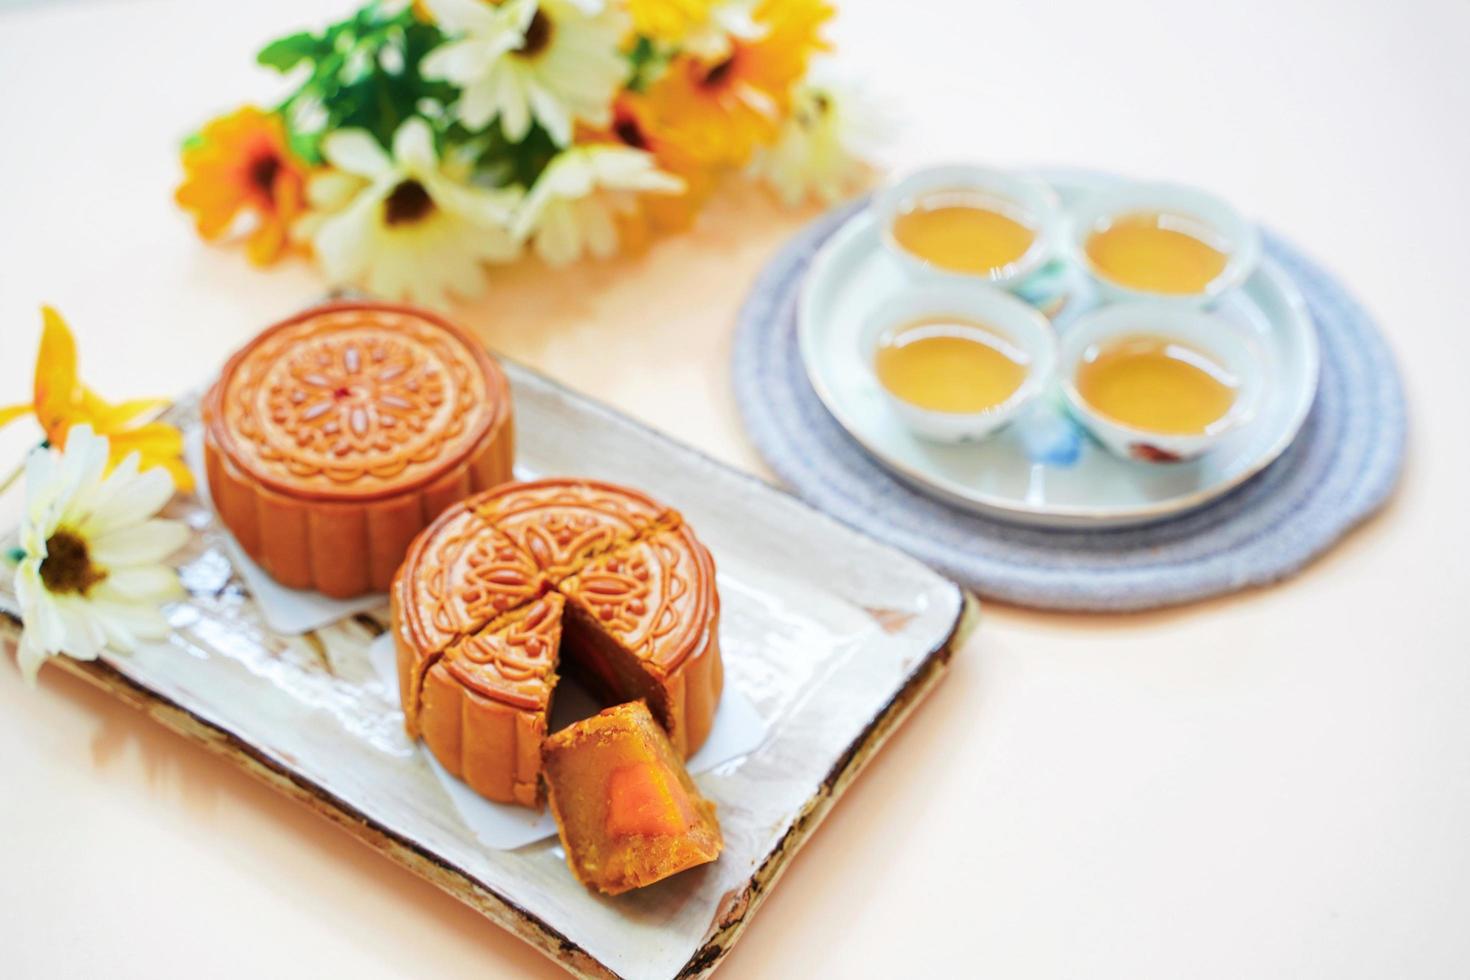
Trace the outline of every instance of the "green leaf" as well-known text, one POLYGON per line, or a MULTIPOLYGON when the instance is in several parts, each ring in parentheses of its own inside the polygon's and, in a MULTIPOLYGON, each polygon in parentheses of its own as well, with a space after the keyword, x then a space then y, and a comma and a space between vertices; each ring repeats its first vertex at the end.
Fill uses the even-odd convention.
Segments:
POLYGON ((630 63, 630 71, 627 87, 630 91, 641 93, 647 89, 648 85, 664 72, 673 54, 668 51, 661 51, 649 37, 639 35, 627 56, 630 63))
POLYGON ((284 73, 289 71, 304 60, 313 59, 317 56, 320 40, 308 32, 300 32, 272 41, 257 54, 257 63, 284 73))
POLYGON ((10 549, 6 552, 6 557, 11 564, 17 564, 27 557, 27 552, 23 549, 18 547, 10 549))

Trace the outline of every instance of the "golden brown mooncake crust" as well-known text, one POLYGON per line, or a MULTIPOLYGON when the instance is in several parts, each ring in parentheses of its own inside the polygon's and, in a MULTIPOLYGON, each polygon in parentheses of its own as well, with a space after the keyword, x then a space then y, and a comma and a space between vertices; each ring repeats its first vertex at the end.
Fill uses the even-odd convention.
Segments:
MULTIPOLYGON (((722 662, 718 646, 719 603, 712 558, 686 524, 670 529, 659 529, 592 560, 558 587, 567 597, 575 642, 614 645, 623 658, 637 662, 652 682, 644 695, 682 757, 688 758, 707 738, 723 686, 722 662)), ((583 656, 584 673, 609 664, 608 655, 583 656)), ((619 688, 617 679, 602 677, 600 686, 608 695, 619 688)))
POLYGON ((509 480, 515 451, 511 399, 505 375, 479 344, 450 322, 411 307, 354 301, 317 307, 270 326, 232 357, 204 399, 205 462, 215 509, 247 553, 281 584, 341 597, 386 590, 412 539, 445 507, 466 495, 509 480))
POLYGON ((673 526, 681 522, 678 514, 636 490, 599 481, 555 479, 507 484, 477 498, 472 508, 507 536, 529 556, 552 585, 576 572, 588 561, 659 526, 673 526))
POLYGON ((546 733, 551 696, 556 682, 555 665, 560 638, 563 597, 553 592, 505 615, 489 626, 450 645, 426 673, 421 692, 422 738, 445 767, 485 797, 530 806, 538 805, 539 746, 546 733))
MULTIPOLYGON (((449 509, 416 539, 395 579, 391 597, 405 727, 411 736, 420 737, 451 772, 471 752, 482 758, 523 759, 540 751, 526 739, 543 737, 560 652, 567 658, 560 666, 580 672, 608 701, 647 698, 683 757, 693 753, 708 736, 724 681, 717 638, 719 606, 712 558, 677 513, 634 491, 595 481, 552 479, 504 486, 473 496, 449 509), (513 625, 526 609, 554 599, 556 625, 567 640, 545 661, 528 662, 495 643, 481 650, 485 661, 474 678, 453 667, 470 639, 513 625), (465 723, 447 715, 465 711, 468 703, 488 717, 492 705, 500 720, 471 736, 465 723), (478 742, 473 748, 431 732, 460 732, 478 742), (529 666, 541 671, 542 684, 522 676, 529 666)), ((510 792, 505 781, 482 780, 476 790, 497 801, 527 803, 522 783, 510 792)))

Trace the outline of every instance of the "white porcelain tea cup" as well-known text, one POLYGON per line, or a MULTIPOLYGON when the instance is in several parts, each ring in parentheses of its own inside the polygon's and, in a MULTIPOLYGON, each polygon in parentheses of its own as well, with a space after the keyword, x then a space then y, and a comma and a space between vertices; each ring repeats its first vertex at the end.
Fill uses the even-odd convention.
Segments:
POLYGON ((944 281, 909 284, 873 309, 860 335, 860 353, 892 411, 911 432, 926 439, 947 442, 978 439, 989 436, 1011 421, 1051 381, 1056 361, 1056 343, 1050 322, 1033 307, 1002 290, 977 282, 944 281), (879 348, 891 334, 922 321, 945 319, 972 326, 1003 346, 1003 351, 1023 366, 1026 372, 1023 381, 1004 402, 979 412, 950 412, 921 407, 891 392, 879 380, 874 367, 879 348))
POLYGON ((1258 229, 1225 200, 1200 189, 1176 184, 1153 182, 1125 182, 1094 192, 1072 209, 1064 237, 1071 259, 1091 276, 1105 301, 1151 300, 1184 306, 1207 306, 1225 292, 1243 284, 1259 265, 1262 248, 1258 229), (1123 216, 1151 213, 1173 216, 1196 227, 1202 240, 1226 253, 1226 262, 1223 270, 1198 293, 1162 293, 1137 288, 1118 282, 1096 266, 1086 248, 1089 238, 1123 216))
POLYGON ((1071 413, 1110 451, 1123 458, 1152 463, 1177 463, 1195 459, 1217 446, 1223 437, 1253 419, 1264 392, 1266 374, 1261 354, 1241 329, 1218 315, 1173 304, 1138 302, 1106 306, 1081 316, 1068 327, 1060 346, 1056 372, 1071 413), (1082 395, 1077 386, 1077 375, 1085 363, 1112 347, 1135 338, 1157 339, 1178 344, 1190 353, 1207 359, 1233 379, 1237 394, 1228 411, 1199 434, 1155 432, 1125 424, 1101 412, 1082 395))
POLYGON ((910 274, 924 280, 953 280, 990 283, 1007 289, 1016 288, 1058 251, 1065 226, 1056 194, 1046 183, 1034 177, 965 164, 924 167, 878 192, 873 205, 885 247, 910 274), (960 203, 996 211, 1032 230, 1033 240, 1027 250, 1014 261, 983 273, 971 273, 942 268, 910 252, 895 239, 892 228, 899 218, 921 204, 942 201, 960 203))

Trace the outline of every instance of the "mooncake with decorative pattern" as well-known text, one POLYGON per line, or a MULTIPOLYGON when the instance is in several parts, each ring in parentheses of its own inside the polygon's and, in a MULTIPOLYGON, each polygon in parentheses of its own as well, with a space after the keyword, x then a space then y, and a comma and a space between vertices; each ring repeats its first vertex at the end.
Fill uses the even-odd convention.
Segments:
POLYGON ((515 451, 511 397, 506 377, 480 344, 449 322, 414 308, 356 301, 329 305, 302 313, 269 327, 230 359, 203 401, 206 469, 215 509, 247 554, 281 584, 343 598, 387 589, 413 538, 452 502, 509 480, 515 451))
POLYGON ((678 513, 633 490, 595 481, 552 479, 506 485, 472 496, 450 508, 415 540, 392 585, 391 608, 406 731, 423 740, 440 762, 489 799, 535 806, 540 803, 538 756, 558 675, 572 673, 607 704, 644 700, 682 758, 692 754, 708 737, 724 683, 718 638, 719 604, 713 559, 678 513))

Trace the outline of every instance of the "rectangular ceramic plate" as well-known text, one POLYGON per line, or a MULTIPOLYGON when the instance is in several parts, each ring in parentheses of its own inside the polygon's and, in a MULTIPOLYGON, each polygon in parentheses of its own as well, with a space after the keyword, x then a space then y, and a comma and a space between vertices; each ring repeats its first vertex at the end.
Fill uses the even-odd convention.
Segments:
MULTIPOLYGON (((860 535, 783 494, 523 368, 507 363, 515 400, 519 469, 530 475, 584 475, 638 486, 682 511, 714 554, 722 603, 721 639, 727 681, 749 695, 767 726, 760 748, 699 777, 700 788, 716 803, 727 846, 718 862, 613 900, 593 895, 573 880, 556 839, 505 852, 481 847, 433 776, 420 749, 404 736, 397 697, 373 672, 366 651, 388 620, 384 608, 290 639, 269 632, 223 552, 223 530, 209 510, 191 497, 174 501, 172 515, 188 521, 196 535, 178 562, 190 598, 169 609, 171 640, 87 665, 59 657, 56 663, 119 695, 188 737, 201 741, 511 930, 578 975, 635 978, 696 977, 715 969, 785 865, 865 762, 945 670, 967 605, 961 590, 917 562, 860 535)), ((199 426, 196 398, 175 406, 171 419, 187 431, 199 426)), ((11 580, 0 581, 0 610, 17 613, 11 580)))

